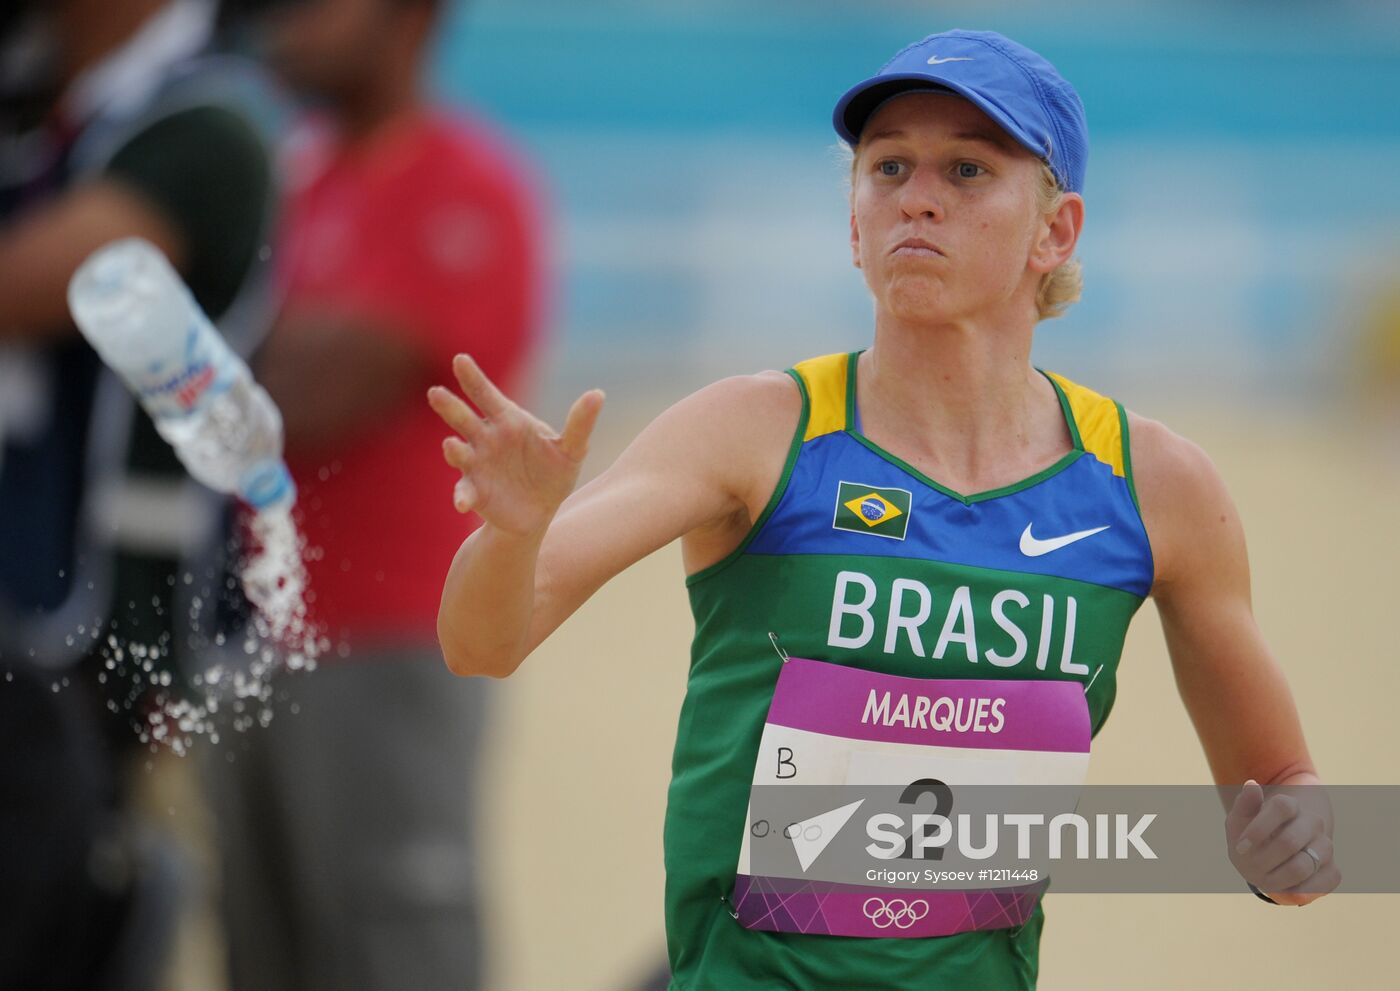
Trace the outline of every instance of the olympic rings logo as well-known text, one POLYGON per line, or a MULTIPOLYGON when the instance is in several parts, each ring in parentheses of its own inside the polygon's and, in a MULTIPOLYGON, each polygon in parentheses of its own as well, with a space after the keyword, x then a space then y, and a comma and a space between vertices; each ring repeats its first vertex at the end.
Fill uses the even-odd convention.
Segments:
POLYGON ((870 920, 877 929, 886 929, 892 925, 900 929, 908 929, 928 914, 930 904, 922 898, 911 901, 896 897, 887 902, 878 897, 870 897, 863 903, 862 911, 866 918, 870 920))

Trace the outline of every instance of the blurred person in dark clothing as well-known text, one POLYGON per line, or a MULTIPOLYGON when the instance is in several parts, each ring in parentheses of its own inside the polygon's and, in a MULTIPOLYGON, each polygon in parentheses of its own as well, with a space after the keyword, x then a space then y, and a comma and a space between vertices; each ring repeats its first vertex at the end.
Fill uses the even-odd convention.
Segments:
POLYGON ((289 197, 275 256, 283 305, 255 369, 284 414, 288 463, 298 488, 300 522, 308 546, 309 616, 342 651, 322 659, 314 674, 286 679, 287 713, 238 742, 235 761, 211 760, 208 775, 224 863, 224 898, 234 985, 241 989, 458 989, 480 986, 483 962, 469 768, 485 712, 485 685, 455 681, 443 668, 434 630, 440 579, 470 525, 431 495, 449 475, 438 454, 442 431, 421 396, 465 349, 517 391, 527 380, 541 320, 540 250, 532 185, 516 154, 481 121, 429 105, 421 88, 423 64, 442 5, 428 0, 282 0, 267 15, 263 40, 285 81, 314 108, 285 150, 289 197))
POLYGON ((168 927, 174 896, 153 881, 162 860, 131 840, 123 810, 121 753, 108 709, 121 713, 117 726, 125 737, 146 685, 105 674, 99 656, 108 636, 171 651, 178 638, 171 617, 182 610, 175 581, 184 557, 217 531, 219 504, 195 488, 143 413, 77 333, 67 313, 66 284, 79 263, 93 250, 117 237, 142 236, 165 250, 234 346, 250 344, 264 312, 263 247, 273 208, 272 158, 263 135, 268 96, 253 65, 213 53, 217 10, 210 0, 56 0, 10 6, 0 29, 0 381, 0 989, 134 988, 152 985, 161 966, 161 914, 168 927))

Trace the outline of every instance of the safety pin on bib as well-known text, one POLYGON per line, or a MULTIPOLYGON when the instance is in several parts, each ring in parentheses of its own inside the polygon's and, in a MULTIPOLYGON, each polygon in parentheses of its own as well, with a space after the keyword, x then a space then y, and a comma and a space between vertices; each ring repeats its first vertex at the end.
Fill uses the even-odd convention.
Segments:
POLYGON ((771 643, 783 662, 786 663, 789 659, 789 654, 779 645, 777 634, 771 630, 768 634, 771 643))
POLYGON ((733 907, 728 895, 722 894, 719 899, 729 914, 737 921, 740 917, 740 913, 733 907))

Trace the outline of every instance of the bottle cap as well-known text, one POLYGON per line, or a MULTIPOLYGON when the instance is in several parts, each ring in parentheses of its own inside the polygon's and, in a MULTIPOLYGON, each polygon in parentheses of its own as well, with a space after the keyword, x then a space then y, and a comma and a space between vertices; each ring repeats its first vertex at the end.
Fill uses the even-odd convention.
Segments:
POLYGON ((239 484, 239 496, 255 510, 262 511, 283 505, 289 507, 295 502, 296 494, 295 485, 284 463, 280 459, 261 462, 245 473, 239 484))

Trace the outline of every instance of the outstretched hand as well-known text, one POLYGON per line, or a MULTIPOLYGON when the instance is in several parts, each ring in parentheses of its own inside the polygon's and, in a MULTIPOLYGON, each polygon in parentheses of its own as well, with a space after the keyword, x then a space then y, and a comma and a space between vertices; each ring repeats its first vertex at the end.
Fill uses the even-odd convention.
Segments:
POLYGON ((457 433, 443 440, 444 460, 462 473, 454 487, 453 502, 458 512, 474 511, 487 523, 503 531, 523 536, 542 531, 574 487, 596 422, 605 398, 601 389, 585 391, 570 408, 561 434, 505 396, 470 357, 461 353, 453 359, 453 371, 462 393, 476 407, 476 411, 453 390, 437 385, 428 390, 428 401, 433 410, 457 433))

